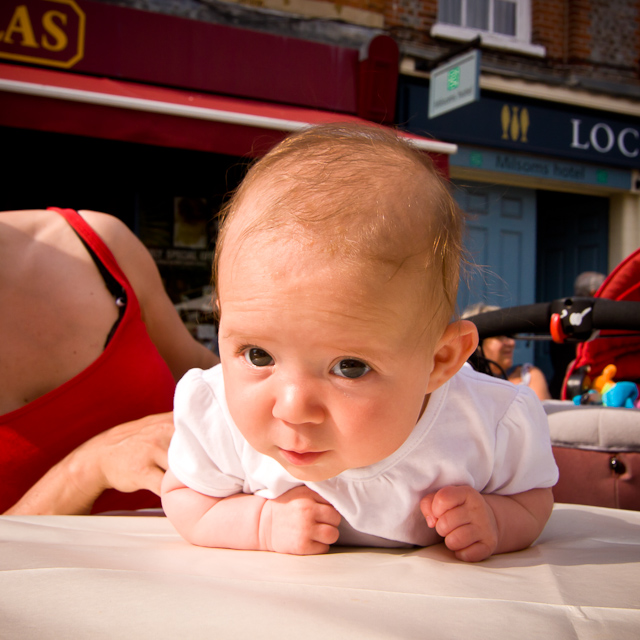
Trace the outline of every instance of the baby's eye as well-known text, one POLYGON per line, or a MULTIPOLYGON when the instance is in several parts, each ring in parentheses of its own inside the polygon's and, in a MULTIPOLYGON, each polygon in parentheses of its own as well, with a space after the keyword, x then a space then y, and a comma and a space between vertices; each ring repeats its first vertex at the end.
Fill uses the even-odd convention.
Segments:
POLYGON ((247 362, 252 365, 258 367, 264 367, 269 366, 273 363, 273 359, 267 352, 260 348, 252 347, 244 351, 244 356, 247 362))
POLYGON ((332 368, 333 373, 338 376, 352 379, 359 378, 367 374, 372 369, 365 363, 356 359, 343 359, 332 368))

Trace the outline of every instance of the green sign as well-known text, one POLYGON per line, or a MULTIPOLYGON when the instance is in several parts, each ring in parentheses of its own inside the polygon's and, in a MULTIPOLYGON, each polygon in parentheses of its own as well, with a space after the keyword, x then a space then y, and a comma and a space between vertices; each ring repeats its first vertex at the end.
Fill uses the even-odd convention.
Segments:
POLYGON ((451 91, 458 88, 460 84, 461 68, 458 66, 448 72, 447 77, 447 90, 451 91))
POLYGON ((463 106, 479 99, 480 52, 475 50, 466 54, 456 57, 432 71, 430 80, 429 99, 429 118, 433 118, 463 106))

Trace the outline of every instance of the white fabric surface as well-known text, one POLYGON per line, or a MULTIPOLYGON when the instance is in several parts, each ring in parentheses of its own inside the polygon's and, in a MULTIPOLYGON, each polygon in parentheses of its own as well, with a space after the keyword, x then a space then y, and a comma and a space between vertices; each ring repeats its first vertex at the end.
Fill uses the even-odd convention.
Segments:
POLYGON ((544 639, 616 640, 637 639, 640 634, 640 512, 557 504, 544 533, 532 548, 516 553, 496 556, 476 565, 458 562, 442 544, 418 550, 339 549, 322 556, 297 557, 264 552, 232 551, 194 547, 183 541, 166 518, 106 516, 0 516, 0 639, 167 639, 355 639, 544 639))
MULTIPOLYGON (((362 543, 357 533, 366 534, 364 545, 375 545, 372 537, 424 546, 440 540, 434 531, 428 528, 419 508, 420 498, 447 485, 469 485, 484 493, 515 494, 535 488, 549 488, 557 482, 558 474, 551 448, 548 423, 540 402, 530 389, 478 373, 466 366, 432 394, 426 410, 404 444, 390 456, 375 464, 363 468, 351 469, 325 481, 304 483, 335 507, 349 526, 347 536, 341 527, 339 543, 362 543)), ((192 369, 178 382, 174 404, 175 433, 169 449, 169 467, 180 481, 203 494, 222 497, 242 492, 273 498, 303 483, 292 476, 275 460, 258 452, 249 445, 233 422, 225 400, 222 366, 206 370, 192 369)))

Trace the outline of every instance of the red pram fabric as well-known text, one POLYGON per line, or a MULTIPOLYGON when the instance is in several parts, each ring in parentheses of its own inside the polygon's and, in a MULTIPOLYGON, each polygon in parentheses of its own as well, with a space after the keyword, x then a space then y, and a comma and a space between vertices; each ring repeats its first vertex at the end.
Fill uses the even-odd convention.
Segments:
MULTIPOLYGON (((598 338, 582 343, 577 347, 576 358, 567 375, 567 379, 577 368, 589 365, 590 369, 589 374, 592 379, 603 371, 604 367, 610 364, 615 364, 617 372, 614 380, 640 382, 640 335, 622 335, 614 337, 625 332, 608 331, 602 330, 598 338)), ((640 301, 640 249, 638 249, 619 264, 611 273, 594 296, 613 300, 640 301)), ((563 388, 563 400, 566 392, 563 388)))

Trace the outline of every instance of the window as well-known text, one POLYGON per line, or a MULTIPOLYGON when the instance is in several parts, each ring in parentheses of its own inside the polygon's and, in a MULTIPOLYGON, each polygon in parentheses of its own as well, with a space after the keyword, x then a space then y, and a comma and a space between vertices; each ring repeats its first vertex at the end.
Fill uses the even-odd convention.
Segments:
POLYGON ((539 56, 545 55, 545 48, 531 43, 531 0, 438 0, 438 19, 431 31, 431 35, 459 40, 470 40, 480 34, 484 45, 508 49, 539 56))

